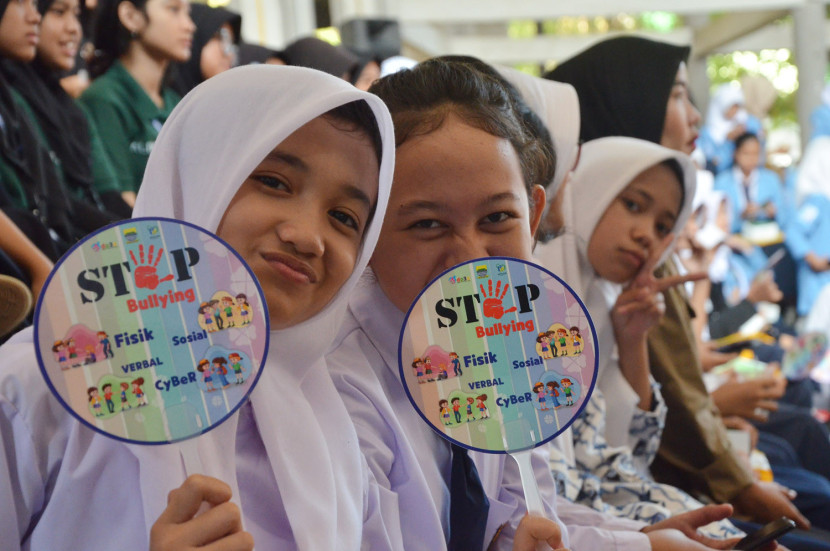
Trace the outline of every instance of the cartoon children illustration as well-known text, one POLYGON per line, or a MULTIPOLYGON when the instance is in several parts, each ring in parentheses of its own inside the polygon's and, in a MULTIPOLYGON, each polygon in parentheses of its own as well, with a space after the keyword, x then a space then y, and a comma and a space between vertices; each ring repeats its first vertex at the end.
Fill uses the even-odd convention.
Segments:
POLYGON ((415 358, 413 362, 412 361, 412 366, 415 370, 417 379, 419 384, 423 384, 425 381, 423 377, 424 373, 424 361, 420 358, 415 358))
POLYGON ((234 327, 235 325, 233 314, 234 311, 233 306, 233 299, 229 296, 223 296, 221 300, 222 304, 222 308, 225 318, 225 319, 229 321, 228 327, 234 327))
POLYGON ((426 380, 430 382, 436 380, 432 376, 432 359, 427 355, 424 359, 424 363, 425 373, 426 380))
POLYGON ((549 345, 551 349, 552 355, 554 357, 558 357, 558 349, 556 345, 556 333, 553 331, 546 331, 546 335, 549 340, 549 345))
POLYGON ((473 413, 473 408, 474 398, 470 397, 467 397, 467 404, 466 408, 467 416, 466 421, 469 422, 475 420, 476 420, 473 413))
POLYGON ((557 389, 559 388, 559 384, 555 381, 551 381, 546 384, 547 389, 547 393, 551 400, 554 410, 562 407, 557 398, 559 396, 559 392, 557 389))
POLYGON ((114 403, 112 399, 113 393, 111 384, 108 383, 103 385, 102 389, 104 394, 104 399, 106 403, 108 409, 111 414, 115 412, 115 407, 114 403))
POLYGON ((209 392, 216 390, 213 384, 213 378, 212 380, 213 371, 210 366, 210 362, 206 359, 202 359, 198 364, 196 369, 203 374, 203 381, 206 387, 206 390, 209 392))
POLYGON ((214 332, 218 330, 214 322, 213 313, 213 309, 208 302, 202 302, 197 312, 203 316, 203 320, 205 327, 208 332, 214 332))
POLYGON ((131 382, 132 386, 132 391, 136 398, 139 407, 148 405, 143 389, 141 387, 145 382, 143 378, 139 377, 131 382))
POLYGON ((242 373, 244 369, 241 362, 241 356, 237 353, 231 353, 228 357, 228 361, 229 361, 234 372, 236 377, 236 384, 241 384, 244 382, 243 378, 242 373))
POLYGON ((53 353, 57 356, 57 359, 62 370, 65 370, 69 368, 67 357, 66 345, 62 340, 58 340, 54 342, 52 349, 53 353))
POLYGON ((572 340, 572 344, 575 354, 581 353, 582 349, 582 340, 579 328, 573 325, 570 329, 570 333, 572 340))
POLYGON ((108 334, 104 331, 97 332, 97 337, 103 349, 104 358, 110 358, 114 357, 110 340, 109 341, 108 334))
POLYGON ((84 365, 88 365, 96 362, 95 347, 92 345, 85 345, 85 356, 84 365))
POLYGON ((564 328, 560 328, 556 331, 556 335, 558 339, 559 351, 563 354, 560 354, 564 356, 568 355, 567 348, 566 349, 567 342, 567 338, 568 332, 564 328))
POLYGON ((458 354, 455 352, 450 352, 449 356, 453 367, 454 374, 459 377, 462 376, 462 371, 460 366, 460 362, 458 358, 458 354))
POLYGON ((536 341, 540 346, 541 350, 541 354, 540 354, 543 359, 549 359, 554 358, 550 348, 550 337, 544 332, 538 334, 536 341))
POLYGON ((222 316, 222 309, 219 304, 218 299, 209 301, 210 308, 212 308, 217 328, 218 331, 224 329, 224 322, 222 316))
POLYGON ((221 384, 222 388, 226 388, 230 386, 230 384, 226 377, 228 371, 226 366, 228 361, 222 356, 218 356, 212 360, 213 364, 213 371, 218 377, 221 384))
POLYGON ((444 380, 448 379, 448 374, 446 366, 444 363, 438 365, 438 371, 439 371, 437 379, 440 380, 444 380))
POLYGON ((66 342, 67 349, 69 361, 71 367, 80 367, 81 363, 78 357, 77 348, 75 344, 74 338, 69 338, 66 342))
POLYGON ((89 387, 87 392, 90 405, 92 406, 95 416, 103 416, 102 407, 102 401, 99 392, 98 388, 93 386, 94 387, 89 387))
POLYGON ((127 398, 127 391, 129 387, 129 384, 123 381, 120 385, 121 390, 120 394, 121 402, 121 410, 131 409, 130 405, 127 398))
POLYGON ((480 412, 480 419, 489 419, 489 412, 487 408, 485 403, 487 399, 487 394, 483 394, 476 398, 477 402, 477 406, 480 412))
POLYGON ((573 383, 569 378, 563 378, 561 381, 561 385, 566 398, 566 406, 572 406, 574 405, 572 393, 573 393, 571 387, 573 383))
POLYGON ((460 399, 457 397, 451 399, 452 407, 456 423, 460 424, 461 422, 460 403, 460 399))
POLYGON ((250 323, 251 308, 247 301, 247 297, 244 293, 240 293, 236 295, 236 302, 240 316, 242 320, 242 325, 246 325, 250 323))
POLYGON ((549 409, 546 405, 546 400, 547 394, 546 394, 544 385, 542 382, 538 382, 533 386, 533 390, 537 395, 537 397, 541 410, 545 411, 549 409))
POLYGON ((445 426, 451 425, 450 415, 449 404, 446 399, 439 400, 439 410, 442 421, 445 426))

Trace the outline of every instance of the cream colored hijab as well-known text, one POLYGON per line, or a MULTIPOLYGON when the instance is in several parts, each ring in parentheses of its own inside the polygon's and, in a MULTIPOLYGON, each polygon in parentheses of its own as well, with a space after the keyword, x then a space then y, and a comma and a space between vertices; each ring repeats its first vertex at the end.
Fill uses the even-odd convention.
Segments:
MULTIPOLYGON (((334 108, 358 100, 366 101, 375 115, 383 142, 377 203, 373 219, 367 227, 353 273, 334 298, 321 312, 292 328, 271 332, 268 359, 250 400, 298 549, 358 549, 361 543, 365 473, 353 426, 331 381, 323 358, 345 313, 348 297, 367 265, 377 241, 388 200, 394 165, 394 141, 392 121, 385 106, 377 97, 360 91, 342 80, 311 69, 260 65, 232 69, 204 82, 182 100, 164 126, 151 153, 133 215, 177 218, 215 231, 235 192, 269 151, 304 124, 334 108)), ((146 519, 150 527, 166 504, 166 492, 181 483, 183 474, 170 465, 169 445, 160 450, 135 450, 140 460, 146 519), (145 484, 156 492, 155 497, 144 492, 145 484)), ((234 451, 237 415, 222 425, 196 439, 204 473, 229 483, 238 499, 234 451)))

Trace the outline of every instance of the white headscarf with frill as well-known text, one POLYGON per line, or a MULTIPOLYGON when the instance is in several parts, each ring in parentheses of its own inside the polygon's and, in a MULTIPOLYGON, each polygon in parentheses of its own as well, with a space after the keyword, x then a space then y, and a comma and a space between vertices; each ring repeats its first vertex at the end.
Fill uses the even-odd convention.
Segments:
MULTIPOLYGON (((346 311, 347 299, 367 264, 378 238, 389 195, 394 164, 394 130, 387 109, 379 99, 329 75, 306 68, 261 66, 235 68, 208 80, 185 97, 166 122, 153 148, 133 215, 169 217, 187 221, 215 231, 231 199, 255 167, 277 145, 304 124, 334 108, 358 100, 365 100, 375 114, 383 143, 377 204, 372 222, 367 226, 353 273, 334 298, 321 312, 294 327, 271 332, 268 358, 250 400, 298 549, 359 549, 363 516, 363 465, 354 429, 331 381, 323 358, 346 311)), ((166 504, 166 491, 181 484, 171 463, 180 464, 178 447, 185 443, 150 450, 134 447, 141 463, 141 486, 153 486, 160 495, 144 496, 147 524, 151 526, 166 504)), ((219 427, 195 439, 204 473, 226 481, 238 496, 234 451, 237 415, 219 427)))

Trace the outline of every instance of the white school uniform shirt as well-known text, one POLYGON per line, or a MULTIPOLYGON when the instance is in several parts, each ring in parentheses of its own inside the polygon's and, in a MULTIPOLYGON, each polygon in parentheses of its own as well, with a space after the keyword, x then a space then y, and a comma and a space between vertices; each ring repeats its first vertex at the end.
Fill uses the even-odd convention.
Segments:
MULTIPOLYGON (((445 549, 449 525, 449 492, 451 457, 449 445, 422 420, 409 401, 400 379, 397 356, 397 346, 404 315, 381 291, 371 270, 367 271, 354 293, 349 306, 350 315, 340 332, 337 345, 326 358, 337 387, 356 426, 361 446, 372 471, 387 498, 384 502, 397 501, 397 507, 383 510, 384 524, 394 523, 387 515, 399 515, 402 538, 407 551, 421 549, 433 551, 445 549)), ((564 524, 563 543, 574 551, 594 549, 641 550, 650 548, 646 535, 639 532, 644 523, 611 517, 556 497, 556 490, 550 470, 547 449, 543 446, 533 451, 532 463, 548 517, 564 524)), ((496 541, 496 549, 511 549, 515 528, 526 512, 520 476, 515 461, 505 455, 470 452, 491 505, 484 539, 486 549, 499 526, 508 523, 496 541)))
POLYGON ((380 100, 324 73, 297 67, 250 66, 230 70, 199 85, 177 106, 162 130, 151 155, 134 211, 134 216, 164 216, 189 221, 214 232, 237 189, 267 153, 302 125, 337 106, 360 99, 366 101, 375 115, 383 142, 377 203, 373 220, 367 226, 353 273, 331 302, 318 314, 294 327, 271 332, 268 359, 248 403, 224 424, 190 442, 159 446, 129 445, 111 440, 81 425, 51 397, 37 370, 31 331, 22 332, 0 350, 0 503, 0 538, 4 549, 76 549, 103 543, 126 549, 147 549, 149 529, 167 505, 167 493, 181 485, 187 475, 182 446, 195 446, 205 475, 217 477, 230 485, 247 529, 252 532, 258 549, 342 550, 403 548, 396 526, 385 526, 379 513, 383 503, 358 446, 357 435, 327 371, 323 355, 345 313, 347 299, 370 257, 379 233, 388 198, 394 161, 393 127, 387 110, 380 100))

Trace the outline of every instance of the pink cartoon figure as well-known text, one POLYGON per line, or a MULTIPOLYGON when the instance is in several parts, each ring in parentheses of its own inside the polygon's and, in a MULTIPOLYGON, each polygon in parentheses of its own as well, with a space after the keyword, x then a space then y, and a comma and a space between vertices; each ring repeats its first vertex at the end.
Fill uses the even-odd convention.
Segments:
POLYGON ((563 378, 560 382, 564 393, 566 398, 566 406, 574 406, 573 397, 573 392, 571 388, 572 384, 573 384, 571 380, 567 378, 563 378))
POLYGON ((445 399, 439 400, 439 412, 442 422, 445 426, 449 426, 451 423, 449 405, 448 401, 445 399))
POLYGON ((228 360, 235 375, 236 379, 236 384, 242 384, 244 381, 242 373, 245 371, 242 362, 241 356, 237 353, 232 353, 228 355, 228 360))
POLYGON ((145 383, 144 378, 140 377, 131 382, 132 388, 132 392, 135 396, 139 407, 148 405, 145 394, 141 386, 145 383))
POLYGON ((582 339, 579 328, 573 325, 570 329, 570 334, 571 336, 573 349, 575 354, 581 353, 583 344, 582 339))
POLYGON ((250 318, 251 314, 251 308, 247 301, 247 296, 243 293, 238 293, 235 298, 238 311, 242 321, 242 325, 246 325, 251 322, 250 318))
POLYGON ((68 360, 72 368, 73 367, 79 367, 81 364, 78 354, 77 349, 74 338, 69 338, 66 342, 66 346, 68 354, 68 360))
POLYGON ((213 371, 210 366, 210 362, 206 359, 202 359, 197 366, 197 370, 203 375, 203 381, 206 387, 206 390, 209 392, 216 390, 213 384, 213 371))
POLYGON ((480 419, 489 419, 489 412, 486 405, 487 395, 483 393, 476 398, 477 402, 477 406, 480 412, 480 419))
POLYGON ((541 350, 541 354, 540 354, 543 359, 551 359, 554 357, 551 351, 550 342, 550 338, 547 333, 543 332, 538 334, 536 341, 539 346, 541 350))
POLYGON ((549 409, 546 404, 547 395, 545 391, 544 385, 542 382, 538 382, 533 386, 533 391, 537 394, 537 398, 540 408, 540 410, 545 411, 549 409))
POLYGON ((102 400, 99 394, 99 389, 94 386, 88 388, 88 395, 89 403, 93 410, 95 416, 100 417, 104 415, 102 409, 102 400))
POLYGON ((415 358, 412 363, 412 366, 415 371, 416 376, 419 384, 423 384, 425 382, 424 377, 424 361, 420 358, 415 358))
POLYGON ((56 340, 53 345, 52 350, 56 357, 62 370, 69 369, 68 358, 68 354, 66 348, 66 344, 61 340, 56 340))
POLYGON ((207 302, 203 302, 200 306, 198 312, 203 317, 203 321, 206 329, 209 333, 219 330, 214 322, 213 313, 213 308, 211 304, 207 302))

